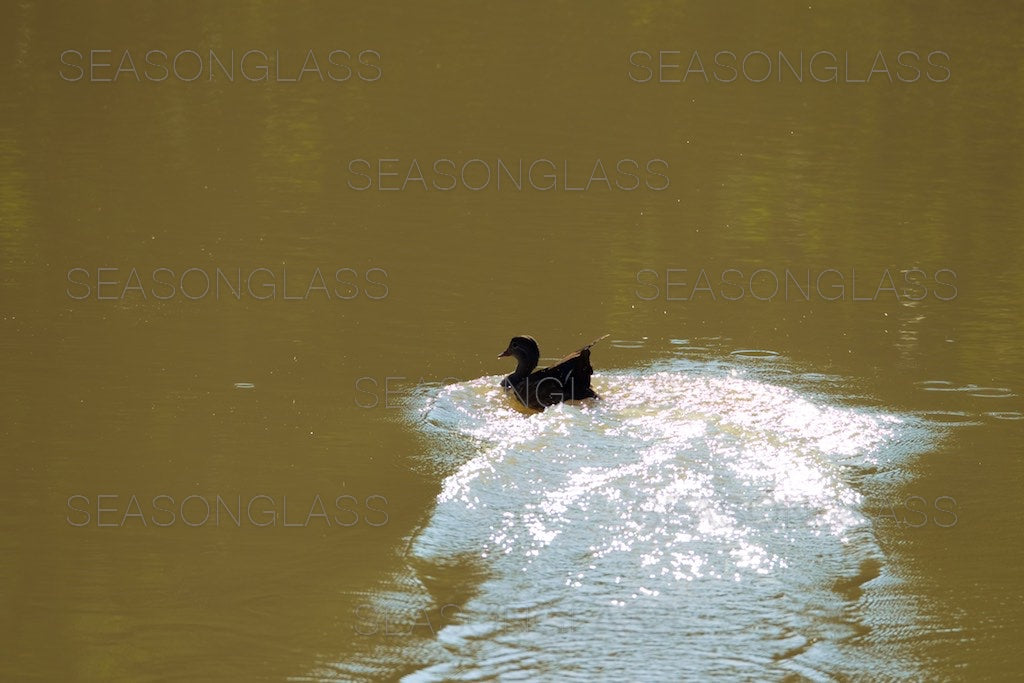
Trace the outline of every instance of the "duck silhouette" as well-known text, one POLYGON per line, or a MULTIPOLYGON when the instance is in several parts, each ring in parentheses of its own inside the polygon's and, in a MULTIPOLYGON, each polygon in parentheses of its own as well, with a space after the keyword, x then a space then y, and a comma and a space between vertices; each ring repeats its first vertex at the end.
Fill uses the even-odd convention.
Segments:
POLYGON ((536 370, 540 357, 539 345, 530 335, 514 336, 505 351, 499 354, 498 358, 510 356, 517 358, 516 370, 502 380, 501 385, 507 392, 513 392, 520 403, 529 408, 541 411, 546 407, 564 401, 598 397, 591 387, 590 379, 593 371, 590 361, 590 348, 609 335, 606 334, 561 360, 553 366, 536 370))

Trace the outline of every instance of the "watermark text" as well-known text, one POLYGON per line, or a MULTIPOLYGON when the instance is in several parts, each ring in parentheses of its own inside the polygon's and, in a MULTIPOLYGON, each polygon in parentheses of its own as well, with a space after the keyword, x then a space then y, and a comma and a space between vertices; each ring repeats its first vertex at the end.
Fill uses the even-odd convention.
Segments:
POLYGON ((360 525, 379 527, 388 523, 387 498, 379 493, 359 497, 349 494, 304 497, 258 494, 248 496, 191 494, 180 498, 165 493, 149 497, 133 494, 74 494, 67 497, 65 520, 69 526, 105 528, 218 527, 344 528, 360 525))

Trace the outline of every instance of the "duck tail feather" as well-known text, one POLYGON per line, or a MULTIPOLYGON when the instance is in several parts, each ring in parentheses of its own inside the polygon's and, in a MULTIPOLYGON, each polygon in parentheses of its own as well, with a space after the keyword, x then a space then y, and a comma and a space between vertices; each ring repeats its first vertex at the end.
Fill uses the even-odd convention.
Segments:
POLYGON ((603 335, 584 347, 583 348, 584 350, 588 350, 599 342, 608 337, 610 333, 603 335))

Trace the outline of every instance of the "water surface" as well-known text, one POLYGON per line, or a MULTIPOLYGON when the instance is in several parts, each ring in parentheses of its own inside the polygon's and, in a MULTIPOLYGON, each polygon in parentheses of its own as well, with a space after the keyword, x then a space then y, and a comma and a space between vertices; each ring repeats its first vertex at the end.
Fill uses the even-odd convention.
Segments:
POLYGON ((346 3, 263 3, 247 8, 111 4, 53 7, 28 0, 0 8, 0 445, 0 679, 109 681, 454 678, 821 678, 1001 679, 1021 668, 1023 536, 1019 533, 1024 403, 1024 285, 1021 7, 1002 3, 793 5, 632 3, 618 8, 532 2, 479 10, 450 2, 403 9, 346 3), (852 70, 906 50, 949 54, 949 80, 641 83, 630 79, 629 56, 636 51, 714 55, 717 51, 849 55, 852 70), (71 81, 61 77, 63 51, 152 51, 280 54, 281 75, 289 78, 309 51, 379 52, 380 79, 163 80, 71 81), (544 158, 576 187, 597 161, 664 159, 668 187, 559 189, 352 190, 351 160, 394 159, 397 172, 442 159, 513 163, 544 158), (602 403, 557 408, 530 418, 510 409, 493 389, 509 337, 532 333, 554 359, 607 332, 593 354, 602 403), (274 274, 274 296, 156 297, 150 275, 158 268, 274 274), (160 526, 153 498, 168 495, 201 518, 201 500, 254 502, 254 519, 160 526), (821 291, 765 296, 768 273, 826 274, 821 291), (348 274, 339 297, 308 287, 318 272, 348 274), (732 269, 756 280, 740 300, 719 278, 732 269), (91 521, 67 504, 84 495, 91 521), (703 271, 713 290, 693 292, 703 271), (136 271, 145 287, 125 290, 136 271))

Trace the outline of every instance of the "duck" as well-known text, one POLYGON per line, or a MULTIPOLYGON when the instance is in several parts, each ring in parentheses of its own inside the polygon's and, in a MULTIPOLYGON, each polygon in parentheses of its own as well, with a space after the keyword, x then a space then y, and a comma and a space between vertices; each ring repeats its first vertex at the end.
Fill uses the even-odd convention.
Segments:
POLYGON ((505 350, 498 357, 515 357, 518 364, 514 372, 503 379, 500 385, 507 393, 511 392, 522 405, 533 410, 543 411, 545 407, 569 400, 576 400, 599 397, 592 389, 590 380, 593 370, 590 361, 590 348, 609 335, 606 334, 564 358, 551 367, 536 370, 540 357, 539 346, 533 336, 523 335, 513 337, 505 350))

